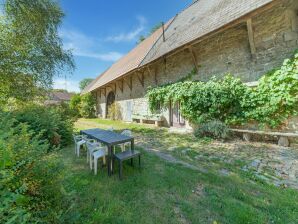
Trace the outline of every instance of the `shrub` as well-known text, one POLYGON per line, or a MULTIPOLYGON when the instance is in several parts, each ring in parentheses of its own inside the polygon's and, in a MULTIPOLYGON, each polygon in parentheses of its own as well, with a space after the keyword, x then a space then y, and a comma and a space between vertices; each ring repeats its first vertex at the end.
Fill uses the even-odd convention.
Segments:
POLYGON ((80 116, 80 111, 79 109, 81 101, 81 97, 80 94, 76 94, 72 96, 70 101, 69 106, 72 111, 73 115, 76 117, 80 117, 81 115, 80 116))
POLYGON ((33 131, 41 134, 41 139, 46 140, 50 143, 50 149, 56 148, 60 146, 66 146, 70 142, 72 138, 73 124, 73 120, 68 117, 63 111, 58 108, 45 107, 37 105, 28 105, 14 112, 15 119, 21 123, 27 123, 29 130, 33 131))
POLYGON ((259 84, 256 88, 252 89, 245 85, 238 79, 228 75, 221 79, 217 79, 213 78, 207 82, 184 81, 155 88, 149 89, 147 95, 151 111, 154 112, 158 106, 167 107, 170 102, 180 102, 182 115, 190 121, 196 124, 201 124, 207 121, 219 120, 228 124, 243 124, 251 121, 255 121, 262 125, 267 125, 274 128, 282 124, 289 117, 298 114, 298 50, 292 58, 285 60, 282 66, 264 75, 260 80, 259 84))
POLYGON ((227 125, 222 122, 217 120, 213 120, 213 121, 208 122, 200 125, 200 126, 195 129, 194 134, 195 136, 200 138, 203 137, 209 137, 217 139, 227 139, 229 136, 229 130, 227 125))
POLYGON ((43 140, 43 133, 33 131, 28 124, 22 123, 16 120, 12 114, 6 113, 0 111, 0 201, 0 223, 57 223, 60 218, 61 209, 69 207, 68 201, 62 190, 61 177, 62 165, 57 161, 55 153, 48 154, 49 145, 47 140, 43 140))
POLYGON ((112 120, 121 120, 122 118, 121 108, 119 104, 120 103, 115 102, 109 107, 108 112, 109 110, 108 118, 112 120))
POLYGON ((224 122, 235 117, 242 118, 244 115, 242 108, 241 101, 247 87, 238 79, 234 78, 229 74, 222 79, 213 78, 209 81, 205 83, 201 82, 193 82, 189 81, 176 83, 161 87, 150 89, 147 94, 151 111, 155 111, 155 108, 159 105, 166 108, 170 101, 175 102, 179 101, 181 106, 181 112, 183 116, 192 122, 198 124, 216 119, 224 122))
POLYGON ((81 97, 81 101, 79 105, 79 111, 81 116, 85 118, 91 118, 95 117, 95 109, 96 101, 94 96, 90 93, 89 93, 82 96, 81 97))
POLYGON ((69 103, 62 102, 62 103, 55 105, 50 105, 49 107, 56 111, 63 119, 68 119, 73 120, 75 121, 78 117, 78 115, 76 111, 71 108, 69 103))

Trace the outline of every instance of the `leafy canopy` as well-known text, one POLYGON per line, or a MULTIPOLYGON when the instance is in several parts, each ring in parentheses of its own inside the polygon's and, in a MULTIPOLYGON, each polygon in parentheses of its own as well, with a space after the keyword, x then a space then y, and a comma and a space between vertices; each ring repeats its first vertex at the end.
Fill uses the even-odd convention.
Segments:
POLYGON ((82 92, 94 79, 90 78, 86 78, 82 80, 79 82, 79 87, 82 92))
POLYGON ((0 97, 0 101, 5 101, 9 98, 15 98, 21 100, 30 100, 35 96, 40 94, 40 90, 51 88, 53 77, 63 71, 72 71, 74 64, 71 52, 63 49, 62 42, 58 34, 58 28, 62 21, 64 15, 57 1, 51 0, 6 0, 3 7, 4 15, 0 17, 0 97))
POLYGON ((74 111, 77 117, 91 118, 95 117, 96 107, 96 98, 90 93, 82 95, 76 94, 73 96, 72 97, 70 101, 70 109, 74 111))

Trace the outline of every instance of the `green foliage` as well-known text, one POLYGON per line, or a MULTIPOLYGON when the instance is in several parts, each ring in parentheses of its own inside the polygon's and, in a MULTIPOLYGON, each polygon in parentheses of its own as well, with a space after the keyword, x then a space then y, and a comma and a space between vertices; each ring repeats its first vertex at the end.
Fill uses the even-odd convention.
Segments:
POLYGON ((108 118, 112 120, 122 120, 122 117, 121 108, 119 104, 120 103, 115 102, 111 105, 110 106, 108 110, 109 111, 108 115, 108 118))
POLYGON ((28 129, 41 134, 41 138, 48 141, 50 143, 51 149, 58 147, 67 145, 71 141, 72 137, 73 125, 73 121, 70 116, 66 114, 62 106, 58 107, 46 107, 35 105, 28 105, 14 112, 15 117, 19 122, 28 124, 28 129))
POLYGON ((217 120, 214 120, 209 122, 201 124, 200 126, 195 129, 194 134, 197 137, 201 138, 206 137, 210 137, 216 139, 227 139, 229 136, 229 129, 227 125, 226 124, 222 122, 217 120))
POLYGON ((150 32, 146 35, 140 35, 138 39, 137 44, 141 43, 142 42, 148 37, 151 35, 161 27, 162 27, 162 23, 161 22, 155 25, 155 26, 151 28, 150 32))
POLYGON ((270 72, 261 78, 257 88, 252 89, 243 84, 240 80, 228 75, 221 79, 212 78, 211 80, 205 83, 201 82, 181 81, 176 83, 149 89, 147 93, 150 109, 154 112, 160 105, 164 108, 168 106, 170 102, 175 102, 179 101, 181 105, 181 112, 184 117, 194 123, 200 124, 208 121, 217 120, 230 124, 241 124, 252 121, 256 121, 263 125, 268 125, 271 127, 276 127, 281 124, 287 117, 298 114, 298 53, 296 53, 293 58, 285 60, 283 64, 280 68, 270 72))
POLYGON ((47 154, 49 145, 43 137, 43 132, 34 132, 28 124, 22 123, 16 120, 13 114, 9 113, 0 112, 0 202, 0 223, 57 223, 60 218, 59 214, 63 211, 63 207, 69 206, 68 201, 62 190, 61 179, 62 164, 56 161, 56 153, 47 154))
POLYGON ((62 102, 59 104, 49 105, 49 108, 53 109, 56 113, 60 115, 63 120, 68 120, 73 121, 71 120, 75 121, 78 116, 77 115, 76 111, 75 111, 71 108, 69 103, 63 102, 62 102))
POLYGON ((80 112, 79 107, 81 102, 81 98, 80 94, 76 94, 72 96, 70 100, 69 106, 71 110, 72 110, 75 117, 80 117, 80 112))
POLYGON ((94 79, 88 78, 86 78, 82 80, 79 82, 79 87, 82 92, 94 79))
POLYGON ((228 118, 243 116, 241 102, 242 96, 245 92, 245 86, 238 80, 229 75, 224 78, 225 79, 219 80, 213 78, 209 81, 207 83, 186 81, 168 85, 163 87, 154 88, 149 90, 147 95, 150 103, 150 109, 153 111, 159 104, 163 107, 166 107, 170 101, 175 102, 179 101, 181 105, 181 112, 183 116, 192 122, 196 123, 200 123, 216 119, 224 122, 228 118))
POLYGON ((79 94, 73 95, 70 101, 70 108, 73 112, 74 116, 77 117, 91 118, 95 117, 95 113, 96 101, 95 97, 90 93, 82 95, 79 94))
POLYGON ((272 127, 275 127, 279 125, 286 119, 290 116, 298 114, 298 49, 295 53, 294 57, 285 60, 280 68, 269 72, 264 76, 260 79, 258 87, 254 89, 247 89, 248 92, 242 102, 243 107, 246 108, 245 115, 248 120, 254 120, 259 122, 262 124, 266 124, 272 127))
POLYGON ((58 34, 58 28, 61 24, 64 15, 60 8, 59 4, 54 0, 42 0, 38 1, 34 0, 6 0, 3 7, 4 15, 0 17, 0 86, 0 103, 4 103, 10 98, 15 98, 21 101, 29 101, 33 99, 37 96, 40 96, 43 90, 51 87, 54 76, 60 74, 62 70, 72 71, 74 64, 71 52, 63 50, 62 41, 58 34))
POLYGON ((85 93, 82 97, 81 95, 81 101, 79 105, 79 111, 81 116, 85 118, 91 118, 95 117, 95 112, 96 100, 94 96, 90 93, 86 94, 85 93))

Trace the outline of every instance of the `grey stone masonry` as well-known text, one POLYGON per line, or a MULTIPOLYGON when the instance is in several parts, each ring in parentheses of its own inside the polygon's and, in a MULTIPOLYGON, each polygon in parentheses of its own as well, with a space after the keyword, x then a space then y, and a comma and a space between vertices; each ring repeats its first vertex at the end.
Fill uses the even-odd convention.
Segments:
MULTIPOLYGON (((99 116, 105 117, 106 105, 106 97, 110 91, 115 91, 116 101, 120 104, 123 119, 130 122, 133 114, 140 114, 145 115, 150 113, 146 96, 146 92, 148 88, 165 84, 170 82, 174 82, 186 76, 194 67, 198 67, 198 72, 193 78, 196 80, 207 81, 213 76, 221 77, 228 73, 240 78, 244 82, 251 82, 256 81, 267 72, 282 64, 283 60, 291 56, 296 48, 298 50, 298 18, 297 14, 298 6, 298 1, 290 0, 279 0, 275 6, 259 13, 255 13, 251 20, 251 36, 249 37, 248 26, 246 22, 241 22, 238 24, 228 28, 198 42, 190 48, 178 51, 166 57, 162 57, 155 61, 124 77, 124 79, 113 83, 108 87, 104 87, 106 92, 97 90, 98 101, 97 111, 99 116), (138 77, 141 73, 143 76, 143 84, 138 77), (255 52, 251 51, 255 48, 255 52), (132 86, 130 86, 130 78, 132 86), (112 86, 116 85, 116 89, 112 86)), ((168 127, 170 123, 169 110, 165 110, 161 112, 164 118, 164 125, 168 127)))

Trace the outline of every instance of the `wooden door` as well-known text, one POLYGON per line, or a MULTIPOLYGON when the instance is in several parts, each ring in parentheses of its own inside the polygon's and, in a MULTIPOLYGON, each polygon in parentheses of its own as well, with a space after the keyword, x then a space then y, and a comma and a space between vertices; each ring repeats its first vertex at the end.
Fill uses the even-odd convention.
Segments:
POLYGON ((174 103, 171 103, 170 108, 170 120, 171 126, 176 127, 184 127, 185 125, 185 119, 181 116, 180 109, 180 103, 178 102, 174 103))

